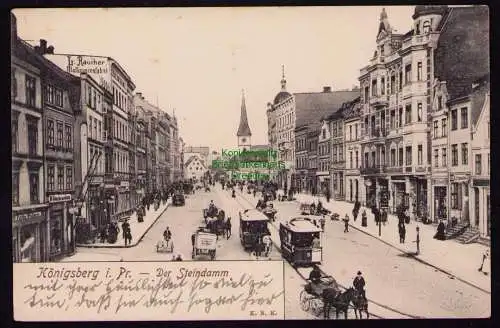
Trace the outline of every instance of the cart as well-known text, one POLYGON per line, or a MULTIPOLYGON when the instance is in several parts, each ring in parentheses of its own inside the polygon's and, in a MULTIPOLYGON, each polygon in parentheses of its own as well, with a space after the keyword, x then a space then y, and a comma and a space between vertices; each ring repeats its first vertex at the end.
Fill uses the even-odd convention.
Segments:
POLYGON ((174 247, 172 239, 167 240, 163 239, 164 240, 159 241, 156 246, 156 251, 159 253, 172 253, 174 249, 174 247))
POLYGON ((217 239, 217 235, 213 233, 209 232, 204 229, 197 231, 194 235, 194 240, 192 254, 192 259, 194 259, 198 256, 202 255, 205 256, 209 256, 213 260, 215 259, 216 253, 217 239))

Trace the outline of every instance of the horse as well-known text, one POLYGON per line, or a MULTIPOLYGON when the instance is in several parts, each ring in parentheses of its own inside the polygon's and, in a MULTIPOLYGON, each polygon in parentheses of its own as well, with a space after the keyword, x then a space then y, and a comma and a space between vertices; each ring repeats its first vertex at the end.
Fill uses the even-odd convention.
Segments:
POLYGON ((339 312, 344 312, 345 319, 349 318, 348 317, 348 312, 349 304, 354 300, 355 296, 355 290, 351 287, 344 292, 340 293, 334 288, 325 288, 322 292, 322 298, 324 305, 324 310, 323 308, 324 315, 324 319, 330 319, 330 311, 333 306, 336 310, 336 319, 339 319, 339 312))
POLYGON ((362 312, 364 311, 366 314, 366 318, 369 319, 368 304, 368 302, 359 291, 355 291, 355 296, 353 301, 352 302, 354 308, 355 316, 356 314, 356 319, 358 319, 358 311, 359 313, 359 318, 363 320, 362 312))

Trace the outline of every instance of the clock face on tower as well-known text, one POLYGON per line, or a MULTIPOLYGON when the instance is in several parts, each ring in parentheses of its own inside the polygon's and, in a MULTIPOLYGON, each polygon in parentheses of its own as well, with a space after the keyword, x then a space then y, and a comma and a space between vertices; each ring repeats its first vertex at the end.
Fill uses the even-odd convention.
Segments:
POLYGON ((246 138, 242 138, 241 140, 243 144, 244 143, 246 142, 246 138))

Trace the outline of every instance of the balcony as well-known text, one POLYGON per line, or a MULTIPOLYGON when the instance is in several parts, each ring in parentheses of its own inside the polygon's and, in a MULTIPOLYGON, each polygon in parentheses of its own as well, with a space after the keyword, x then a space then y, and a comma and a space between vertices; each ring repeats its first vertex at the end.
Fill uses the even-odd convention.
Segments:
POLYGON ((389 98, 388 95, 376 95, 371 97, 370 96, 369 104, 372 106, 377 107, 381 107, 388 106, 389 102, 388 101, 389 98))
POLYGON ((417 95, 426 95, 427 91, 427 88, 426 81, 412 81, 408 83, 407 82, 404 86, 403 84, 402 95, 404 99, 410 97, 417 95))
POLYGON ((373 166, 365 167, 360 167, 360 174, 365 175, 370 175, 384 173, 384 165, 377 165, 373 166))
POLYGON ((416 35, 403 41, 401 50, 403 50, 409 47, 413 46, 417 46, 424 45, 430 41, 430 34, 425 34, 427 35, 416 35))

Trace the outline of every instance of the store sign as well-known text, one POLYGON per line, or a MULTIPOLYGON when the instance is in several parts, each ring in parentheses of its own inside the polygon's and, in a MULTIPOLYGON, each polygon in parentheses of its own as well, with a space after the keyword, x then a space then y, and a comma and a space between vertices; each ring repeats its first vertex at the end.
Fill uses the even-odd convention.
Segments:
POLYGON ((71 201, 72 199, 72 195, 70 194, 61 194, 59 195, 50 195, 49 198, 49 203, 64 202, 71 201))
POLYGON ((490 181, 486 179, 474 179, 473 182, 473 186, 477 187, 481 187, 481 186, 485 187, 489 187, 490 185, 490 181))
POLYGON ((95 184, 102 184, 104 181, 102 176, 93 176, 91 177, 90 178, 90 183, 95 184))
POLYGON ((123 187, 128 188, 129 186, 129 181, 121 181, 120 183, 120 187, 123 187))
POLYGON ((447 179, 433 179, 433 184, 436 185, 447 185, 447 179))
POLYGON ((20 224, 29 222, 34 221, 38 219, 42 220, 43 219, 42 214, 42 212, 32 212, 30 213, 20 214, 14 217, 14 223, 16 224, 20 224))

